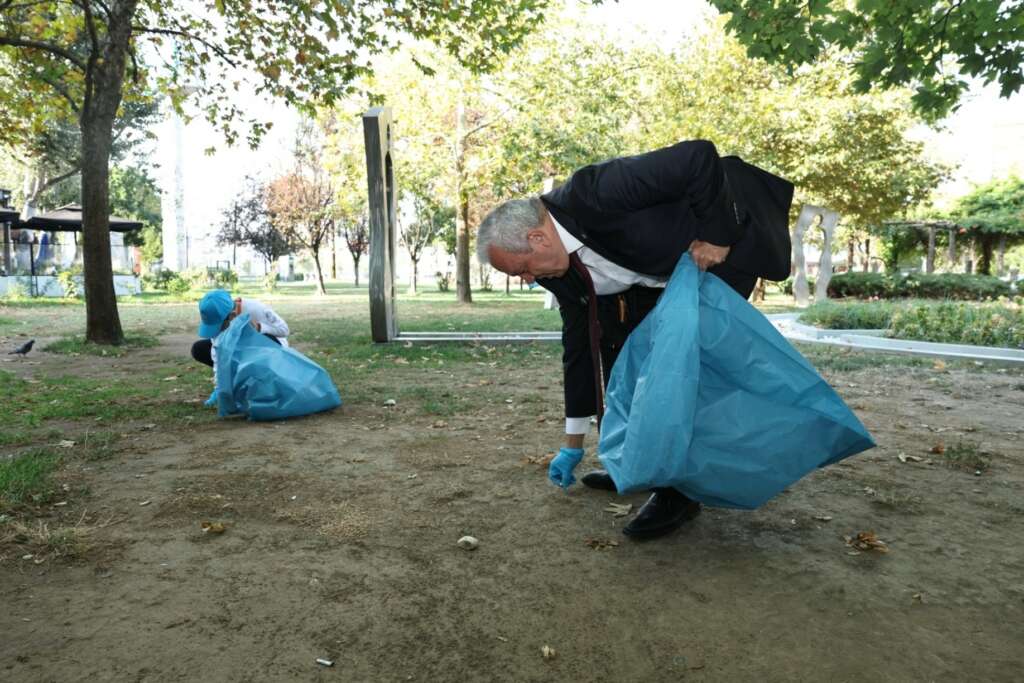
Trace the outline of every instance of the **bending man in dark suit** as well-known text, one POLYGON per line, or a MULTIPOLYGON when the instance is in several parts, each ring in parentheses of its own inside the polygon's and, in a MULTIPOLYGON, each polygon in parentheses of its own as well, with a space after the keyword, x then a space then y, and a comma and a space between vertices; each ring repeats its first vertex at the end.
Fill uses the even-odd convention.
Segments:
MULTIPOLYGON (((563 361, 567 443, 551 463, 548 477, 564 488, 575 482, 573 471, 584 455, 583 446, 592 416, 601 414, 603 385, 627 336, 653 308, 682 254, 689 252, 697 266, 721 278, 746 299, 759 276, 777 281, 789 277, 791 249, 787 221, 794 186, 735 157, 721 157, 709 141, 688 141, 641 155, 614 159, 577 170, 566 183, 541 197, 505 202, 489 214, 480 225, 477 238, 477 257, 500 271, 543 286, 557 296, 563 323, 563 361)), ((700 513, 700 505, 673 488, 656 489, 623 531, 631 537, 650 538, 666 534, 700 513)), ((614 491, 614 484, 606 472, 599 470, 583 476, 584 486, 614 491)))

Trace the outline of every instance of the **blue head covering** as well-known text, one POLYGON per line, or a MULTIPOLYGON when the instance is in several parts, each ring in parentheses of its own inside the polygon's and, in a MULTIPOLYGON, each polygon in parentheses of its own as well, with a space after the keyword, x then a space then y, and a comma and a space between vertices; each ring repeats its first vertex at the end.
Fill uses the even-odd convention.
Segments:
POLYGON ((235 304, 229 292, 219 289, 208 292, 199 302, 201 322, 197 333, 200 338, 213 338, 219 334, 224 321, 234 308, 235 304))

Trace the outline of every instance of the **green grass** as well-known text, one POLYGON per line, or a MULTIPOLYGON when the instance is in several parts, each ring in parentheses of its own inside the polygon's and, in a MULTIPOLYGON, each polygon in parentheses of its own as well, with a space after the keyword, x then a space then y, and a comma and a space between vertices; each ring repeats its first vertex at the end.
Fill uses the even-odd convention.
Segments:
POLYGON ((0 370, 0 423, 5 425, 3 442, 12 445, 23 445, 44 439, 53 431, 41 432, 40 428, 55 424, 89 420, 92 428, 96 428, 97 423, 110 424, 127 420, 163 418, 180 418, 197 412, 194 405, 182 403, 187 398, 200 396, 209 389, 209 376, 204 366, 158 369, 129 381, 120 381, 72 376, 45 377, 30 383, 0 370), (168 392, 170 388, 179 389, 173 395, 168 392))
POLYGON ((53 489, 52 474, 59 464, 60 457, 45 448, 24 453, 16 457, 0 460, 0 511, 31 503, 36 504, 43 503, 50 499, 53 489))
POLYGON ((941 456, 946 466, 950 468, 973 473, 987 471, 991 464, 991 459, 979 450, 975 444, 960 442, 956 444, 947 446, 941 456))
POLYGON ((80 335, 67 336, 45 347, 44 352, 73 355, 121 356, 133 349, 156 347, 159 343, 158 338, 145 334, 136 335, 127 335, 120 345, 113 346, 96 344, 85 340, 84 336, 80 335))
POLYGON ((886 329, 890 327, 894 305, 890 302, 843 302, 826 301, 813 304, 800 315, 800 322, 826 329, 886 329))

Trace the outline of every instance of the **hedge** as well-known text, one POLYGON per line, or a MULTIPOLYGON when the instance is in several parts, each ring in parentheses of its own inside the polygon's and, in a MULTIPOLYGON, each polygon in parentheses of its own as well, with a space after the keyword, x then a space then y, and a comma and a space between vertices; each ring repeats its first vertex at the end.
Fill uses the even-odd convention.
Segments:
POLYGON ((946 302, 928 306, 910 307, 898 307, 893 311, 889 335, 894 338, 1013 348, 1024 348, 1024 307, 1015 303, 974 305, 954 302, 946 302))
POLYGON ((884 329, 888 337, 912 340, 1016 348, 1024 348, 1024 300, 1014 300, 980 304, 963 302, 822 302, 811 306, 799 317, 802 322, 826 329, 884 329))
POLYGON ((825 301, 811 305, 800 315, 800 321, 812 325, 826 329, 888 329, 890 325, 895 304, 885 302, 837 302, 825 301))
POLYGON ((833 298, 853 297, 864 299, 878 298, 882 299, 913 298, 971 300, 993 299, 1011 295, 1010 284, 992 276, 959 274, 925 274, 893 275, 877 273, 844 273, 834 275, 828 285, 828 295, 833 298))

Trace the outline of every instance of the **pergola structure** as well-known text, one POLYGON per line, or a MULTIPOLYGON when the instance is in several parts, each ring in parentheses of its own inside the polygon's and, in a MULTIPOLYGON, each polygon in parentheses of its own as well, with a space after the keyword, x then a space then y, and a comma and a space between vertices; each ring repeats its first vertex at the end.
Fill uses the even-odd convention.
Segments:
MULTIPOLYGON (((12 247, 16 246, 11 236, 11 230, 36 230, 46 232, 72 232, 76 246, 78 242, 77 233, 82 232, 82 210, 80 205, 69 204, 48 212, 43 213, 26 220, 21 220, 17 211, 7 208, 0 208, 0 222, 4 227, 2 236, 2 265, 5 272, 12 273, 12 247)), ((124 233, 140 229, 144 226, 140 221, 110 216, 110 231, 124 233)), ((36 255, 32 244, 28 244, 29 275, 36 276, 36 255)))
MULTIPOLYGON (((82 206, 75 204, 69 204, 18 223, 15 227, 52 232, 57 231, 82 232, 82 206)), ((143 224, 138 221, 110 216, 109 223, 111 232, 129 232, 143 228, 143 224)))
MULTIPOLYGON (((927 248, 925 266, 925 273, 934 273, 936 250, 936 233, 941 230, 946 231, 948 235, 947 260, 952 264, 957 263, 957 235, 963 228, 968 227, 945 219, 924 219, 916 220, 887 221, 883 224, 888 226, 908 228, 927 231, 927 248)), ((1005 255, 1007 247, 1007 237, 1002 235, 995 250, 996 262, 996 271, 1002 275, 1005 255)), ((966 272, 972 272, 975 266, 969 257, 965 256, 963 265, 966 272)))

